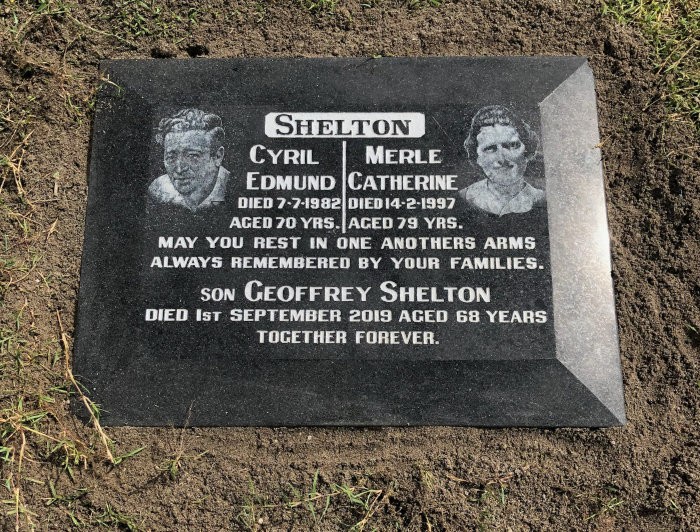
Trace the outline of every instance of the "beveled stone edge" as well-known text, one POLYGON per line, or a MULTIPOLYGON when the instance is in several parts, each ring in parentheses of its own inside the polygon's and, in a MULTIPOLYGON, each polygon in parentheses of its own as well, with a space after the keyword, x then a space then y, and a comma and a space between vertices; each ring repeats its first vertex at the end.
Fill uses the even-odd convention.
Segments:
POLYGON ((550 238, 554 317, 557 357, 610 411, 622 425, 626 422, 613 287, 605 195, 599 139, 594 79, 587 61, 540 103, 550 238))
MULTIPOLYGON (((445 426, 502 427, 611 427, 620 425, 619 420, 560 360, 551 359, 507 364, 493 362, 489 364, 456 362, 411 364, 413 370, 402 364, 356 364, 342 367, 332 363, 319 365, 312 361, 240 366, 230 375, 223 371, 208 375, 197 375, 195 371, 178 372, 175 368, 161 373, 147 369, 154 377, 154 388, 132 388, 133 382, 129 375, 142 370, 134 367, 116 376, 116 385, 125 396, 136 398, 135 402, 109 407, 112 391, 105 388, 94 398, 106 407, 101 422, 107 426, 177 426, 187 420, 193 426, 445 426), (310 382, 302 385, 293 377, 301 372, 314 376, 310 382), (221 383, 234 383, 232 393, 221 396, 221 383), (162 417, 157 404, 169 405, 167 416, 162 417), (155 403, 156 408, 144 409, 139 405, 155 403), (415 403, 415 396, 425 397, 426 402, 415 403), (386 386, 399 381, 401 386, 386 386)), ((82 404, 74 401, 73 410, 81 419, 87 420, 82 404)), ((196 367, 197 362, 191 359, 185 366, 196 367)))

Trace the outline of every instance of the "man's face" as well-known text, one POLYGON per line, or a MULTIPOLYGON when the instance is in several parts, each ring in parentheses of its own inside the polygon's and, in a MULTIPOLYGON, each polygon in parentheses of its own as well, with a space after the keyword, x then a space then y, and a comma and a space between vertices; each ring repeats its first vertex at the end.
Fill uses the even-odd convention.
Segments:
POLYGON ((525 146, 521 141, 516 129, 508 125, 495 124, 497 125, 483 127, 477 135, 477 164, 481 167, 488 179, 497 185, 506 186, 517 183, 522 180, 528 162, 525 152, 525 146))
POLYGON ((183 132, 169 132, 164 139, 164 162, 167 173, 175 189, 182 195, 199 203, 211 192, 218 174, 218 170, 223 158, 223 146, 211 154, 211 133, 199 130, 192 130, 183 132))

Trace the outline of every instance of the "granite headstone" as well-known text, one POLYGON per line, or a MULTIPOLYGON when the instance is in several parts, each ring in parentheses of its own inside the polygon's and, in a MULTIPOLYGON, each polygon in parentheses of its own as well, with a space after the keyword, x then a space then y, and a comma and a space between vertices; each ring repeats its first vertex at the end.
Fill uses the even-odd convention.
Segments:
POLYGON ((593 75, 585 59, 577 57, 531 58, 239 59, 106 61, 102 65, 103 82, 94 119, 87 213, 73 371, 103 410, 102 422, 109 425, 183 425, 248 425, 378 425, 613 426, 625 421, 593 75))

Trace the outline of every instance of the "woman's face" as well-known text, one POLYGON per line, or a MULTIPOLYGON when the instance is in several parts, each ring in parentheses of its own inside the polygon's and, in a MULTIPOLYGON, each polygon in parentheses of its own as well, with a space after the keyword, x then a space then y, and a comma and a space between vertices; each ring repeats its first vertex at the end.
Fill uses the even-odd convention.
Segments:
POLYGON ((525 152, 525 147, 520 138, 516 129, 508 125, 495 124, 497 125, 482 127, 476 138, 477 142, 477 163, 482 169, 489 180, 497 185, 505 186, 515 184, 522 181, 528 162, 525 152))

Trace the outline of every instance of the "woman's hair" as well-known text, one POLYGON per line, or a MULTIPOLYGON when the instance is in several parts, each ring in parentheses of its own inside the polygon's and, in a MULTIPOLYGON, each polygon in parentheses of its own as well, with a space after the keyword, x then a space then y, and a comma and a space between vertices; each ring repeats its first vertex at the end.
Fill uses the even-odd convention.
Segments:
POLYGON ((537 134, 523 121, 514 113, 505 107, 498 105, 493 105, 480 108, 472 119, 469 133, 464 142, 464 146, 469 160, 472 164, 476 164, 477 156, 477 136, 483 127, 493 126, 498 124, 513 127, 517 132, 521 141, 525 147, 525 155, 529 161, 536 155, 539 145, 539 139, 537 134))

